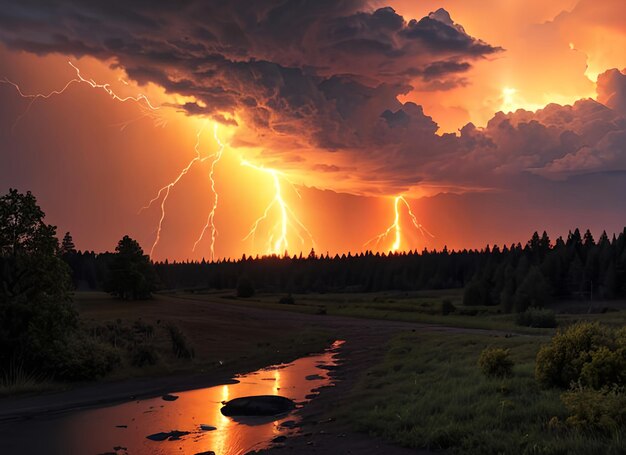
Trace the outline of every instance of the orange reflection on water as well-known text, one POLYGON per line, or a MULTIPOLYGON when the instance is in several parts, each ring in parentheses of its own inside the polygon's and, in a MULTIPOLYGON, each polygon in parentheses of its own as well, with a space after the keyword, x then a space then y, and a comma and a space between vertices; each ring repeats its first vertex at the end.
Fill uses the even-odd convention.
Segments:
POLYGON ((295 414, 284 415, 277 419, 257 418, 233 419, 223 416, 220 411, 223 402, 239 397, 253 395, 283 395, 299 403, 307 403, 306 396, 319 387, 333 384, 327 370, 319 367, 335 364, 336 350, 341 343, 336 341, 331 349, 322 354, 301 358, 291 363, 270 367, 237 377, 237 383, 176 393, 179 398, 175 401, 164 401, 160 397, 26 421, 0 424, 0 439, 4 442, 8 441, 7 453, 38 453, 71 455, 75 454, 115 452, 121 454, 182 454, 213 451, 218 455, 237 455, 269 446, 273 438, 289 431, 279 426, 285 420, 298 420, 295 414), (189 432, 178 440, 154 441, 147 439, 148 435, 174 430, 189 432), (203 431, 200 425, 209 425, 217 428, 213 431, 203 431))

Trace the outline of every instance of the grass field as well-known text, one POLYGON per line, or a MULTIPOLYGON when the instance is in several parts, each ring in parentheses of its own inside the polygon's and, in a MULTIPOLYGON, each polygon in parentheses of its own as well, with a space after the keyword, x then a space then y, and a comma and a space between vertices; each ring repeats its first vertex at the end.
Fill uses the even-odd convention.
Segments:
POLYGON ((560 390, 543 390, 537 384, 533 376, 535 355, 540 346, 548 338, 524 336, 510 337, 464 334, 423 333, 402 335, 393 340, 384 362, 371 369, 358 384, 346 406, 338 414, 353 423, 357 429, 410 448, 424 448, 462 454, 522 454, 605 455, 626 453, 626 433, 622 431, 610 436, 602 436, 561 429, 551 429, 549 422, 555 416, 562 421, 566 416, 566 410, 560 402, 560 390), (488 346, 508 348, 515 363, 513 377, 501 379, 488 379, 479 371, 477 360, 481 351, 488 346))
POLYGON ((206 293, 180 294, 172 294, 182 298, 210 301, 220 301, 234 305, 249 306, 284 311, 290 311, 311 314, 322 314, 374 319, 380 319, 444 325, 454 327, 507 331, 534 334, 540 333, 549 334, 551 330, 529 328, 516 326, 513 315, 501 313, 499 307, 489 306, 462 306, 462 290, 398 292, 319 294, 293 294, 294 304, 278 303, 285 294, 262 294, 249 298, 236 298, 233 291, 226 291, 206 293), (445 299, 457 307, 453 314, 442 315, 442 303, 445 299))

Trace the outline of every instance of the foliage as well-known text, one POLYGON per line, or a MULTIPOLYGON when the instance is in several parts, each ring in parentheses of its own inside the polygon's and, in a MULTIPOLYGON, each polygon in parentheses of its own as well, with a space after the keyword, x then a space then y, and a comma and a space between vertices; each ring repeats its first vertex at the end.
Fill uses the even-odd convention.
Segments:
POLYGON ((624 330, 618 331, 596 323, 581 322, 573 325, 564 330, 558 331, 549 344, 541 347, 537 355, 535 371, 536 378, 543 386, 552 386, 567 388, 575 382, 595 389, 599 389, 606 386, 626 386, 626 340, 624 336, 624 330))
POLYGON ((604 434, 609 434, 626 427, 626 394, 622 388, 604 388, 597 390, 580 386, 576 386, 569 391, 563 393, 560 398, 570 414, 566 420, 566 424, 577 430, 597 432, 604 434))
POLYGON ((237 293, 237 297, 244 298, 248 298, 253 296, 255 291, 252 281, 245 275, 242 275, 238 280, 236 289, 237 293))
POLYGON ((471 282, 465 289, 463 300, 463 305, 468 306, 476 306, 484 304, 484 299, 482 290, 480 284, 477 282, 471 282))
POLYGON ((512 375, 513 362, 510 358, 510 352, 508 349, 496 348, 486 348, 481 353, 478 360, 478 365, 485 376, 491 378, 499 378, 508 377, 512 375))
POLYGON ((192 359, 195 355, 194 350, 189 341, 185 335, 179 327, 173 324, 168 324, 166 328, 170 337, 173 352, 176 357, 186 359, 192 359))
POLYGON ((448 299, 444 299, 442 302, 441 309, 441 314, 445 316, 455 312, 456 308, 452 302, 452 301, 448 299))
POLYGON ((30 192, 22 194, 12 188, 7 195, 0 197, 0 370, 6 370, 18 359, 25 370, 48 376, 60 377, 59 365, 74 355, 66 347, 74 344, 73 339, 78 335, 78 317, 69 297, 71 285, 67 267, 60 257, 58 241, 55 236, 56 228, 44 222, 45 215, 30 192), (59 346, 59 353, 51 347, 55 345, 59 346))
POLYGON ((156 365, 160 359, 159 352, 153 344, 145 343, 139 343, 134 346, 131 351, 131 363, 133 366, 140 367, 156 365))
POLYGON ((116 253, 111 260, 108 281, 106 285, 106 290, 116 297, 122 299, 144 299, 149 298, 155 287, 156 277, 149 258, 143 251, 138 242, 132 239, 128 236, 124 236, 118 243, 116 249, 116 253))
POLYGON ((530 307, 542 307, 550 302, 551 294, 550 287, 539 268, 534 266, 525 277, 516 292, 514 300, 515 308, 517 312, 523 312, 530 307))
POLYGON ((398 336, 392 342, 384 359, 378 362, 359 381, 350 394, 331 415, 348 423, 355 429, 420 452, 455 454, 586 455, 616 455, 626 453, 626 433, 623 429, 611 435, 573 431, 563 424, 563 431, 557 431, 549 421, 564 421, 569 414, 560 399, 559 389, 541 389, 533 377, 533 366, 537 348, 541 338, 525 336, 498 339, 499 346, 510 351, 510 356, 515 362, 515 375, 495 380, 485 377, 476 366, 476 359, 481 351, 493 343, 493 335, 449 333, 417 333, 398 336))
MULTIPOLYGON (((302 256, 283 256, 243 257, 237 261, 228 259, 216 262, 163 262, 154 264, 160 281, 165 289, 236 289, 240 277, 245 275, 252 281, 256 291, 304 293, 320 291, 328 293, 348 292, 411 291, 440 289, 465 288, 469 291, 467 302, 473 305, 499 305, 504 312, 523 311, 529 306, 549 306, 553 300, 562 298, 586 300, 600 296, 604 298, 626 298, 626 229, 610 240, 604 233, 596 243, 587 235, 588 241, 584 242, 580 231, 576 229, 564 239, 559 238, 553 243, 546 233, 533 235, 526 245, 518 244, 489 247, 479 250, 374 253, 370 251, 357 254, 302 256), (525 278, 532 273, 531 277, 542 277, 537 280, 525 278)), ((71 261, 75 282, 83 287, 102 289, 103 271, 107 269, 112 255, 108 253, 78 252, 71 261)))
POLYGON ((557 326, 556 318, 554 310, 530 307, 523 312, 517 314, 516 319, 516 324, 522 326, 540 328, 553 328, 557 326))
POLYGON ((99 342, 92 338, 79 333, 65 339, 55 340, 50 344, 42 348, 43 356, 41 367, 43 371, 53 371, 56 379, 67 381, 79 381, 92 380, 107 375, 121 360, 119 354, 113 347, 99 342))

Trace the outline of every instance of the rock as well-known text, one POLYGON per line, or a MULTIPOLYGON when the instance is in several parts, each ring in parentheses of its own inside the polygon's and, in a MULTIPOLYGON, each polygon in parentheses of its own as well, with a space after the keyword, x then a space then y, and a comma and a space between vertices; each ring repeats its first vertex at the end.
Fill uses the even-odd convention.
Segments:
POLYGON ((178 399, 179 397, 174 395, 168 394, 161 396, 161 398, 165 401, 174 401, 178 399))
POLYGON ((204 424, 200 424, 200 429, 203 431, 213 431, 217 429, 216 427, 210 425, 204 424))
POLYGON ((318 395, 319 397, 319 393, 311 393, 313 394, 309 394, 305 396, 305 399, 310 400, 317 397, 318 395))
POLYGON ((179 440, 181 437, 189 434, 189 432, 183 431, 173 430, 169 432, 162 432, 153 434, 146 437, 148 439, 158 442, 168 440, 170 441, 179 440))
POLYGON ((116 425, 116 428, 127 428, 127 425, 116 425))
POLYGON ((215 452, 213 451, 207 451, 203 452, 195 453, 195 455, 215 455, 215 452))
POLYGON ((279 426, 283 428, 294 428, 297 426, 297 422, 294 420, 289 420, 281 423, 279 426))
POLYGON ((314 375, 309 375, 304 378, 307 380, 317 380, 324 379, 323 377, 317 374, 312 374, 314 375))
POLYGON ((270 395, 263 395, 259 396, 251 396, 238 398, 228 401, 221 409, 221 413, 226 416, 272 416, 286 413, 294 409, 295 405, 294 401, 286 397, 270 395))
POLYGON ((273 438, 272 441, 274 443, 281 443, 285 441, 286 441, 287 437, 283 435, 273 438))

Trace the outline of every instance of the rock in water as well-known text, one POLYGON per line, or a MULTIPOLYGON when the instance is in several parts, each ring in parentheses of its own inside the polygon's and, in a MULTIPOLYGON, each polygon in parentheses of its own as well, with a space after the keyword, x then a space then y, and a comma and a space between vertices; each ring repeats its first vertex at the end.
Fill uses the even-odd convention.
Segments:
POLYGON ((178 399, 179 397, 174 395, 168 394, 164 395, 163 394, 162 399, 165 401, 174 401, 178 399))
POLYGON ((215 426, 213 426, 205 424, 200 424, 200 429, 203 431, 213 431, 217 429, 215 426))
POLYGON ((272 416, 282 414, 290 411, 294 409, 295 405, 294 401, 286 397, 269 395, 263 395, 261 396, 252 396, 237 398, 227 402, 221 409, 221 413, 226 416, 272 416))
POLYGON ((189 434, 189 432, 183 431, 174 430, 169 432, 162 432, 153 434, 146 437, 148 439, 159 442, 167 440, 172 441, 179 440, 181 437, 189 434))

